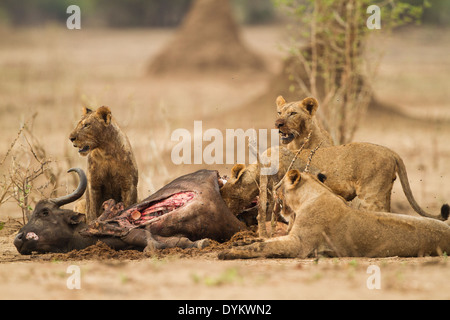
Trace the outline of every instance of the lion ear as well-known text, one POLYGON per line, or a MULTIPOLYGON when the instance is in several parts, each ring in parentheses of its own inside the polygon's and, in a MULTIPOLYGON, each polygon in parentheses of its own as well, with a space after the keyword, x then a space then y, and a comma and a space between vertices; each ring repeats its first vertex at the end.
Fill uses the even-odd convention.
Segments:
POLYGON ((277 109, 278 108, 280 108, 286 104, 286 102, 284 98, 280 95, 276 100, 277 109))
POLYGON ((294 187, 301 181, 301 175, 300 171, 296 170, 292 170, 287 173, 287 182, 289 186, 294 187))
POLYGON ((111 121, 111 112, 109 108, 104 106, 103 106, 99 108, 98 108, 96 112, 96 113, 99 117, 101 119, 105 122, 106 125, 109 125, 111 121))
POLYGON ((315 115, 316 112, 318 108, 319 107, 318 102, 315 98, 307 98, 303 100, 301 104, 311 116, 315 115))
POLYGON ((231 176, 237 180, 241 177, 243 173, 246 168, 247 167, 243 164, 236 164, 231 170, 231 176))
POLYGON ((93 112, 90 108, 86 107, 84 107, 83 106, 82 111, 83 116, 89 114, 93 112))

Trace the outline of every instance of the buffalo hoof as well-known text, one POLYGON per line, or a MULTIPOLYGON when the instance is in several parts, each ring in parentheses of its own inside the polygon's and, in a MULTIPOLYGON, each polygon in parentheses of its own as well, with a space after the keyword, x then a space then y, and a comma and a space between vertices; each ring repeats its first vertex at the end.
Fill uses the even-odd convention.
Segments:
POLYGON ((211 240, 209 239, 203 239, 195 242, 195 246, 200 249, 203 249, 210 246, 211 244, 211 240))

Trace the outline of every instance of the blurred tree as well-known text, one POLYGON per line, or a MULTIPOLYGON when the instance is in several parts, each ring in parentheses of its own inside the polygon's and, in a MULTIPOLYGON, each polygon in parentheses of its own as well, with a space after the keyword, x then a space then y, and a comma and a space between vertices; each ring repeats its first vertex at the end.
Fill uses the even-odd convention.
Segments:
MULTIPOLYGON (((8 22, 13 25, 39 25, 49 21, 56 21, 64 24, 67 17, 65 9, 70 5, 75 4, 82 8, 83 21, 97 25, 104 25, 114 27, 143 27, 148 26, 167 27, 176 26, 182 21, 190 6, 192 0, 131 0, 125 1, 119 0, 0 0, 0 23, 8 22)), ((275 12, 271 0, 232 0, 232 5, 237 13, 239 22, 251 24, 271 22, 274 18, 275 12)), ((424 24, 435 24, 443 26, 450 26, 450 1, 436 0, 428 0, 432 7, 425 8, 423 19, 424 24)), ((424 0, 403 0, 402 2, 416 6, 421 4, 424 0)))
MULTIPOLYGON (((425 24, 430 24, 442 26, 450 26, 450 1, 434 0, 427 0, 431 4, 424 9, 423 19, 422 19, 425 24)), ((412 3, 415 4, 421 4, 419 3, 414 3, 419 1, 417 0, 412 3)))
MULTIPOLYGON (((376 0, 329 0, 325 1, 313 0, 276 0, 277 4, 288 8, 298 24, 289 51, 289 56, 286 60, 282 72, 273 81, 273 88, 280 88, 279 93, 286 93, 296 99, 312 96, 318 99, 321 106, 320 111, 325 125, 330 132, 336 143, 342 144, 351 142, 361 119, 369 105, 374 106, 382 105, 375 98, 370 85, 370 81, 375 75, 378 59, 372 55, 367 60, 366 44, 370 33, 377 32, 367 28, 367 20, 370 16, 366 11, 370 5, 377 4, 376 0)), ((423 7, 397 1, 382 1, 378 2, 382 19, 381 25, 383 32, 389 32, 397 26, 416 21, 421 17, 423 7)))
POLYGON ((83 15, 88 15, 92 13, 95 7, 95 0, 38 0, 40 1, 32 0, 2 0, 0 3, 0 12, 2 12, 0 18, 5 19, 9 23, 16 26, 30 26, 41 25, 48 21, 58 21, 65 24, 66 20, 68 16, 66 10, 69 5, 75 4, 83 8, 83 15))
POLYGON ((271 0, 232 0, 231 4, 233 5, 237 18, 240 23, 249 24, 259 24, 271 22, 274 20, 275 13, 275 9, 273 5, 271 0))
MULTIPOLYGON (((113 27, 172 27, 180 24, 190 7, 192 0, 178 0, 172 1, 160 0, 44 0, 0 0, 0 23, 8 23, 19 26, 41 25, 49 21, 56 21, 64 24, 67 18, 66 9, 69 5, 75 4, 81 7, 83 23, 113 27)), ((271 0, 233 0, 232 4, 239 17, 239 22, 248 23, 257 23, 271 21, 274 11, 271 0)))
POLYGON ((181 21, 189 8, 192 0, 179 0, 175 1, 159 0, 130 0, 126 1, 120 0, 96 0, 96 5, 97 9, 95 18, 102 20, 110 27, 143 27, 141 26, 164 27, 177 26, 181 21))

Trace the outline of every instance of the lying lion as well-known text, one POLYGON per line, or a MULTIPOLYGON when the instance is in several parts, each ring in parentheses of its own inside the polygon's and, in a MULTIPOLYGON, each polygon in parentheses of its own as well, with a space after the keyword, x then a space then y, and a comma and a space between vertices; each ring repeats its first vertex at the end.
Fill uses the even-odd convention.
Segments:
POLYGON ((288 235, 254 243, 224 251, 218 254, 220 259, 242 259, 262 257, 269 258, 307 258, 322 252, 330 256, 347 257, 388 257, 392 256, 413 257, 428 255, 439 255, 450 252, 450 227, 443 222, 432 219, 380 212, 363 212, 359 210, 350 208, 343 199, 334 193, 314 176, 307 173, 301 173, 297 170, 290 170, 277 194, 284 194, 284 213, 293 215, 293 226, 288 235))
MULTIPOLYGON (((434 216, 424 211, 417 203, 414 198, 410 187, 406 169, 401 157, 391 150, 382 146, 366 143, 351 143, 346 145, 321 148, 316 151, 311 163, 314 168, 312 172, 322 172, 329 178, 324 182, 333 192, 348 201, 358 198, 360 210, 389 212, 392 188, 398 174, 405 195, 413 209, 422 216, 442 220, 447 220, 449 207, 444 205, 441 210, 441 216, 434 216)), ((234 166, 231 171, 231 176, 227 183, 221 189, 222 197, 232 212, 236 215, 252 205, 252 201, 258 196, 259 192, 258 182, 260 181, 258 166, 256 163, 247 166, 240 164, 234 166)), ((269 190, 273 184, 272 180, 279 181, 285 175, 295 156, 293 152, 283 147, 267 149, 262 158, 270 157, 271 153, 278 151, 279 157, 279 169, 276 176, 271 177, 268 186, 269 190)), ((312 150, 302 150, 291 168, 303 171, 312 150)), ((267 163, 267 158, 262 160, 267 163)))

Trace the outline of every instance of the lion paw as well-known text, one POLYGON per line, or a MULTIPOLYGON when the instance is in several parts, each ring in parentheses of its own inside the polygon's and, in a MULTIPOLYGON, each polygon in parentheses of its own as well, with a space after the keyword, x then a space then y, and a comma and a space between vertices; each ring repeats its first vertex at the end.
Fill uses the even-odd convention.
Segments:
POLYGON ((247 239, 239 240, 237 241, 232 243, 232 246, 235 247, 239 247, 249 245, 256 243, 259 243, 264 241, 264 239, 262 238, 250 238, 252 239, 247 239))

